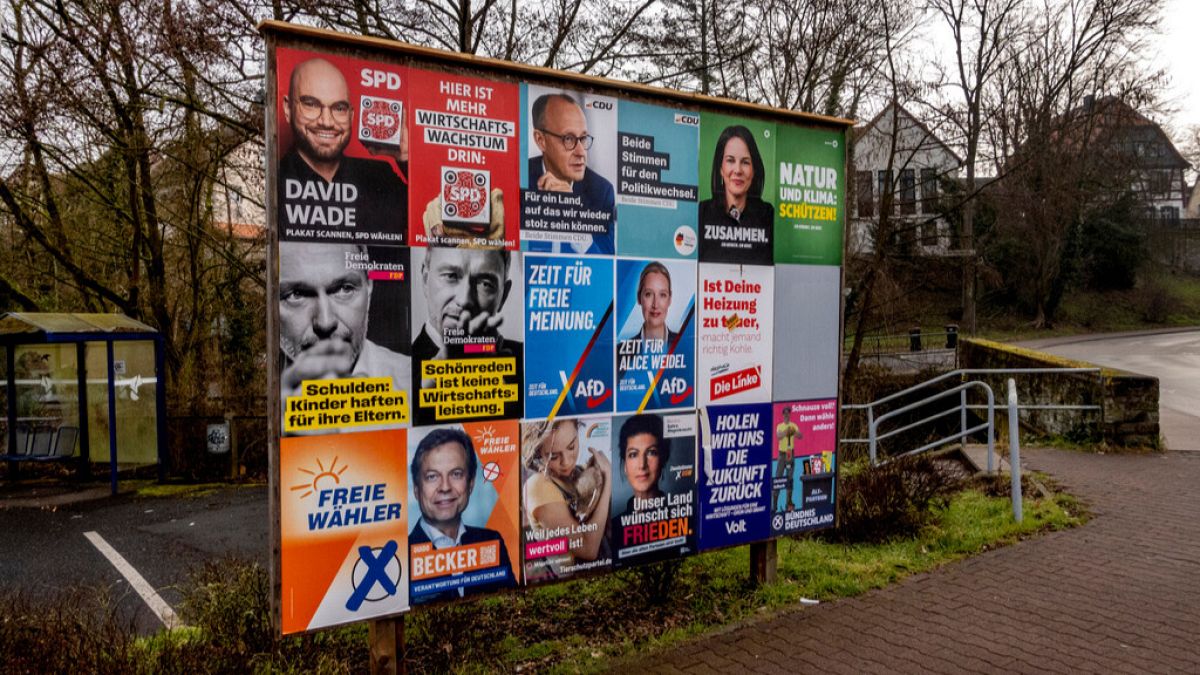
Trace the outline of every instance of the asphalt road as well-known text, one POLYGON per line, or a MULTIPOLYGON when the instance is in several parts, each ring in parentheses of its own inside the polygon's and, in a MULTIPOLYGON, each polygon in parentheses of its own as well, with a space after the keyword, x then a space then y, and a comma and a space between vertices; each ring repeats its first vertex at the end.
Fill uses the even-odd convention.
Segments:
POLYGON ((1160 386, 1160 424, 1168 449, 1182 451, 1200 451, 1200 329, 1183 331, 1127 333, 1059 338, 1022 342, 1023 346, 1058 355, 1159 378, 1160 386))

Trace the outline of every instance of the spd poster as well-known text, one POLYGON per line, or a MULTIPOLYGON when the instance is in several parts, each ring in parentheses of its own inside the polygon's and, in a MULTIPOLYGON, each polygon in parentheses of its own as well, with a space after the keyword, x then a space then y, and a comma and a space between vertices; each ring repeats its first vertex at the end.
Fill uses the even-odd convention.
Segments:
MULTIPOLYGON (((771 401, 772 388, 772 351, 774 303, 774 268, 763 266, 700 263, 700 284, 699 372, 697 377, 700 405, 771 401)), ((781 335, 780 340, 789 340, 789 336, 781 335)))
POLYGON ((700 490, 700 546, 702 550, 746 543, 768 539, 771 533, 770 511, 771 427, 771 404, 709 406, 701 413, 702 439, 700 490))
POLYGON ((699 165, 700 202, 699 207, 699 261, 768 265, 773 264, 774 204, 770 201, 776 193, 775 159, 776 123, 706 112, 701 114, 699 165))
POLYGON ((835 398, 774 404, 773 462, 771 510, 773 536, 831 527, 834 523, 836 500, 835 492, 837 435, 837 403, 835 398))
POLYGON ((284 635, 392 615, 409 609, 407 548, 408 544, 406 488, 406 429, 345 434, 283 438, 280 449, 281 615, 284 635))
POLYGON ((674 260, 651 261, 647 260, 617 259, 617 409, 620 413, 695 407, 695 400, 696 264, 690 261, 674 260))
POLYGON ((520 542, 519 517, 520 453, 519 424, 515 419, 424 428, 410 432, 409 460, 411 473, 408 520, 408 537, 412 604, 446 601, 501 590, 516 585, 520 542))
POLYGON ((597 257, 550 257, 525 255, 525 328, 527 357, 525 373, 525 418, 550 418, 611 412, 614 404, 613 389, 613 259, 597 257))
POLYGON ((841 265, 843 249, 843 225, 845 217, 845 158, 844 135, 841 131, 807 128, 781 124, 777 128, 776 156, 778 161, 778 191, 775 197, 777 207, 774 262, 822 265, 841 265))
POLYGON ((616 249, 619 255, 662 259, 681 258, 694 260, 697 255, 698 171, 697 164, 699 116, 696 112, 620 100, 618 106, 619 112, 617 197, 619 229, 616 249))
POLYGON ((519 92, 517 84, 415 69, 409 69, 411 114, 409 147, 411 156, 410 215, 410 246, 464 246, 516 249, 520 211, 518 176, 520 145, 517 134, 519 116, 519 92))
POLYGON ((612 553, 607 529, 612 492, 613 475, 610 448, 612 423, 608 416, 528 421, 522 423, 522 514, 524 579, 527 584, 547 582, 564 579, 586 572, 605 570, 612 565, 612 553))

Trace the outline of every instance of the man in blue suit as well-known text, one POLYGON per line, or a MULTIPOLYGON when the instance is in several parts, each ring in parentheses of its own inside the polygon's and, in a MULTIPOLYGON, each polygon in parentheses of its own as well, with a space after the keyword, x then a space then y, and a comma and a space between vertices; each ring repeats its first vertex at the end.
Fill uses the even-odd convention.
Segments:
MULTIPOLYGON (((576 245, 569 250, 556 251, 595 254, 612 254, 615 250, 612 224, 615 206, 615 192, 612 184, 587 166, 588 152, 595 138, 588 133, 587 120, 580 105, 569 95, 561 93, 540 95, 534 102, 531 110, 534 127, 534 139, 542 154, 528 159, 529 189, 553 192, 566 192, 580 197, 582 210, 596 212, 594 217, 580 219, 592 229, 602 229, 602 232, 592 232, 589 246, 576 245)), ((554 251, 550 242, 530 241, 529 251, 554 251)))

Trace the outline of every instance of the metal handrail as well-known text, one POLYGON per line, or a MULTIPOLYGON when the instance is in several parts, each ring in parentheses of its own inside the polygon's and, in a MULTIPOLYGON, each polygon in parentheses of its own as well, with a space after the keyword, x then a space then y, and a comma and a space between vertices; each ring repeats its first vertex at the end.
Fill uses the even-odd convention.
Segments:
POLYGON ((964 429, 958 433, 913 450, 905 452, 901 456, 915 454, 949 441, 964 438, 967 434, 986 429, 988 430, 988 473, 993 470, 994 434, 992 430, 994 422, 994 397, 991 387, 982 381, 969 381, 894 410, 871 420, 868 430, 869 458, 872 465, 877 465, 877 445, 879 441, 959 410, 959 407, 950 408, 898 429, 890 431, 882 436, 878 435, 878 427, 882 422, 935 401, 961 392, 965 396, 965 392, 972 388, 982 388, 987 395, 989 409, 987 423, 970 430, 964 429))

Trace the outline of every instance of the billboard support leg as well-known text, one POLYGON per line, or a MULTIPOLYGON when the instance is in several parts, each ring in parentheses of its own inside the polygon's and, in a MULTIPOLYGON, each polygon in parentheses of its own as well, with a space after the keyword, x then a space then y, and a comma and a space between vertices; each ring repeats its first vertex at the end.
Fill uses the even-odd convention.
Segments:
POLYGON ((750 546, 751 566, 751 582, 756 586, 775 583, 777 574, 777 544, 776 539, 764 542, 754 543, 750 546))
POLYGON ((370 675, 403 675, 406 671, 404 657, 404 616, 385 619, 371 620, 369 624, 370 675))

